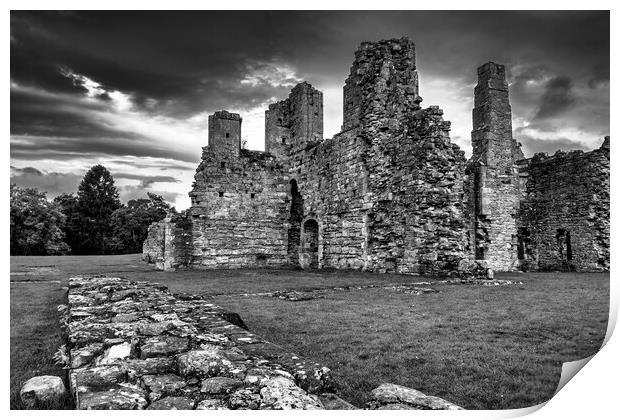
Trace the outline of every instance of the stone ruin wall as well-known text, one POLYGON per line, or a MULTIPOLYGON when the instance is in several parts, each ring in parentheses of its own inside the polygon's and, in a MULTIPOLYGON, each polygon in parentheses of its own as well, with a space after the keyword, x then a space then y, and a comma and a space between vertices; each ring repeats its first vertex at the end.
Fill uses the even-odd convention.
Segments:
POLYGON ((411 274, 446 274, 455 273, 459 262, 465 255, 467 240, 461 205, 463 190, 462 181, 465 161, 464 154, 456 145, 450 143, 449 135, 450 123, 442 120, 442 111, 435 107, 421 109, 415 58, 415 46, 408 38, 370 43, 363 43, 358 51, 345 87, 343 129, 357 127, 358 135, 367 146, 362 155, 368 174, 367 198, 368 262, 366 268, 373 271, 393 272, 411 274))
POLYGON ((370 205, 367 193, 367 172, 360 153, 366 146, 354 133, 340 133, 332 139, 327 139, 315 147, 291 157, 291 181, 296 183, 299 193, 295 199, 302 203, 300 217, 295 218, 299 224, 293 223, 289 226, 289 237, 293 243, 298 235, 302 238, 299 249, 296 253, 294 245, 290 256, 292 264, 301 256, 302 265, 312 265, 315 258, 318 267, 326 267, 346 269, 366 269, 367 251, 367 227, 365 215, 366 210, 370 205), (314 220, 318 226, 316 256, 312 255, 311 243, 303 239, 309 236, 308 230, 313 227, 314 220))
POLYGON ((62 307, 67 341, 67 365, 71 390, 75 398, 77 409, 183 409, 323 409, 327 403, 329 408, 355 408, 329 392, 333 387, 329 369, 281 348, 247 331, 237 315, 235 325, 227 320, 236 317, 199 296, 189 295, 171 295, 164 286, 149 282, 138 282, 106 277, 100 278, 74 278, 69 281, 68 305, 62 307))
POLYGON ((265 111, 265 151, 281 159, 287 159, 291 154, 301 152, 310 146, 315 145, 323 140, 323 94, 306 82, 302 82, 294 87, 286 99, 270 105, 269 109, 265 111))
POLYGON ((463 152, 449 141, 449 123, 443 121, 441 111, 436 107, 420 110, 414 46, 410 40, 404 39, 361 44, 345 87, 343 131, 333 138, 290 155, 291 177, 298 184, 304 204, 304 219, 316 218, 319 228, 319 267, 354 268, 383 272, 441 274, 455 272, 467 246, 460 200, 463 193, 461 180, 465 161, 463 152))
POLYGON ((274 157, 263 152, 241 150, 237 156, 233 154, 219 154, 207 146, 203 151, 202 161, 196 172, 193 188, 190 194, 192 201, 190 212, 192 220, 192 245, 189 257, 191 266, 195 268, 228 268, 277 266, 287 264, 287 240, 285 226, 288 220, 287 196, 288 192, 288 179, 283 163, 274 157))
MULTIPOLYGON (((165 286, 154 283, 107 277, 78 277, 69 279, 66 304, 60 305, 58 309, 66 343, 59 352, 68 374, 70 387, 77 409, 104 410, 239 410, 314 409, 349 410, 359 408, 336 396, 337 388, 328 367, 291 352, 248 331, 240 315, 229 312, 210 302, 209 297, 180 293, 172 295, 165 286)), ((457 410, 462 408, 440 398, 398 385, 383 383, 373 389, 364 409, 408 409, 457 410)), ((282 298, 280 294, 271 294, 265 299, 282 298)))
POLYGON ((185 267, 189 264, 189 258, 193 245, 191 227, 191 220, 184 214, 169 214, 162 221, 154 223, 149 226, 147 237, 143 245, 143 259, 148 263, 154 264, 157 269, 164 270, 175 270, 176 268, 185 267))
POLYGON ((406 273, 444 273, 455 271, 467 245, 459 200, 462 196, 463 153, 448 140, 449 123, 443 121, 439 109, 420 110, 413 42, 406 39, 361 44, 346 84, 343 131, 331 139, 322 140, 323 95, 307 83, 298 84, 286 99, 270 106, 266 113, 266 153, 240 150, 241 117, 223 111, 210 117, 210 145, 204 149, 192 192, 192 242, 190 265, 196 268, 293 265, 305 267, 351 269, 406 273), (228 137, 222 130, 232 132, 228 137))
MULTIPOLYGON (((504 66, 491 62, 479 67, 473 114, 472 156, 467 162, 462 151, 449 138, 450 123, 443 120, 442 112, 437 106, 421 109, 413 43, 407 38, 361 43, 344 88, 342 131, 330 139, 323 140, 323 114, 322 93, 305 82, 295 86, 287 99, 271 105, 265 114, 265 153, 241 149, 241 117, 221 110, 209 118, 210 144, 205 148, 192 190, 191 233, 183 232, 184 244, 167 252, 176 261, 161 264, 168 267, 223 268, 294 265, 313 268, 357 269, 408 274, 452 275, 490 269, 499 271, 538 267, 539 258, 523 258, 524 248, 533 249, 535 242, 524 216, 522 200, 545 209, 549 202, 535 199, 526 189, 544 188, 548 196, 559 185, 536 176, 528 188, 527 161, 523 157, 520 146, 512 136, 512 118, 504 66)), ((604 197, 597 214, 603 219, 589 222, 581 237, 597 237, 597 255, 609 255, 609 194, 597 193, 596 197, 604 197)), ((150 236, 145 245, 145 258, 153 261, 158 241, 150 236)), ((587 170, 581 174, 588 179, 603 179, 606 173, 587 170)), ((587 201, 584 197, 553 196, 567 207, 568 200, 587 201)), ((588 264, 577 264, 584 267, 609 267, 609 263, 592 262, 593 253, 588 264)), ((549 235, 539 246, 551 247, 549 235)), ((153 228, 154 234, 165 230, 153 228)), ((544 262, 540 268, 553 266, 544 262)))
POLYGON ((322 94, 305 82, 295 87, 288 98, 270 106, 266 114, 266 153, 240 151, 240 119, 236 114, 218 113, 210 118, 210 146, 203 150, 203 161, 198 169, 192 193, 192 249, 188 260, 191 267, 233 267, 290 264, 306 267, 350 268, 413 274, 454 274, 468 246, 462 207, 465 154, 449 141, 449 123, 444 121, 438 107, 421 110, 413 42, 403 39, 361 44, 346 82, 343 131, 332 139, 322 140, 322 94), (244 206, 244 195, 258 185, 262 187, 260 198, 255 194, 253 207, 244 206), (262 156, 259 165, 249 172, 244 155, 262 156), (251 209, 261 209, 270 218, 250 227, 259 215, 251 209), (249 186, 238 173, 249 173, 249 186), (233 131, 234 135, 224 136, 221 129, 233 131))
POLYGON ((518 256, 524 269, 595 271, 610 270, 610 193, 609 186, 610 172, 609 137, 606 138, 602 146, 598 149, 588 152, 579 151, 559 152, 551 156, 541 153, 536 154, 533 158, 521 161, 521 174, 525 187, 518 220, 519 230, 518 256))
POLYGON ((559 152, 549 158, 546 154, 538 154, 530 159, 524 159, 520 146, 512 136, 512 118, 504 66, 490 62, 478 68, 478 83, 475 89, 472 138, 473 154, 468 164, 466 185, 469 217, 469 227, 472 258, 487 261, 490 268, 498 271, 523 270, 567 270, 596 271, 609 269, 609 137, 601 149, 586 153, 581 151, 559 152))

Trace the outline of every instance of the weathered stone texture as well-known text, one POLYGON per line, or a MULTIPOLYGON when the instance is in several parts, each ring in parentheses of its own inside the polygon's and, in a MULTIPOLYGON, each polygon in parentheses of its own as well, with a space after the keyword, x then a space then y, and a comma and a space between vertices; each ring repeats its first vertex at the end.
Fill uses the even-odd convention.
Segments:
POLYGON ((407 38, 361 44, 345 88, 345 128, 358 126, 358 135, 367 147, 361 154, 362 164, 367 170, 365 216, 367 235, 366 270, 415 274, 449 274, 455 272, 459 261, 464 258, 467 241, 462 205, 463 186, 462 181, 465 162, 464 153, 449 140, 450 123, 443 120, 439 107, 420 109, 414 44, 407 38))
POLYGON ((516 244, 517 231, 516 218, 520 200, 519 181, 516 161, 523 158, 520 146, 512 136, 512 121, 508 87, 504 66, 490 62, 478 68, 478 82, 474 91, 473 127, 472 136, 473 154, 468 164, 467 193, 471 250, 471 258, 488 261, 490 268, 497 271, 507 271, 517 267, 516 244))
POLYGON ((265 151, 283 159, 289 154, 298 152, 321 141, 323 137, 323 94, 308 83, 304 82, 295 86, 287 99, 271 105, 265 113, 265 151))
POLYGON ((20 398, 25 408, 29 409, 42 408, 59 408, 66 397, 66 391, 64 383, 60 377, 46 375, 48 376, 39 376, 31 378, 23 385, 20 391, 20 398))
POLYGON ((473 154, 468 166, 466 186, 469 218, 469 227, 472 258, 484 260, 492 270, 503 271, 514 269, 605 270, 609 270, 609 140, 598 150, 586 153, 580 151, 567 153, 560 152, 550 157, 540 153, 529 159, 524 159, 520 146, 512 137, 511 112, 504 66, 490 62, 478 68, 478 83, 475 89, 472 138, 473 154))
MULTIPOLYGON (((593 197, 603 200, 593 217, 605 217, 609 194, 584 192, 581 198, 561 193, 563 181, 545 181, 536 169, 531 172, 536 179, 528 180, 529 160, 525 160, 519 143, 512 137, 512 116, 504 66, 490 62, 479 68, 473 112, 472 157, 467 162, 462 151, 449 140, 450 122, 443 120, 443 111, 435 106, 421 109, 414 43, 406 38, 361 43, 345 84, 342 131, 330 139, 323 139, 323 94, 305 81, 293 88, 288 98, 269 106, 265 114, 265 153, 240 149, 241 117, 222 110, 209 117, 209 146, 205 147, 190 195, 192 199, 191 216, 184 226, 170 219, 152 226, 144 246, 145 259, 166 270, 181 267, 204 268, 230 268, 293 265, 308 268, 357 269, 408 274, 446 275, 493 277, 493 272, 524 268, 523 242, 533 254, 537 245, 549 248, 550 236, 535 242, 522 234, 531 235, 521 201, 548 208, 548 203, 533 198, 525 189, 543 189, 566 212, 572 205, 569 200, 584 202, 593 197)), ((572 227, 549 227, 579 232, 580 237, 593 237, 594 251, 580 256, 579 267, 602 267, 609 240, 608 220, 588 220, 576 215, 572 227)), ((586 166, 583 182, 604 182, 605 173, 586 166)), ((536 258, 530 268, 554 266, 536 258)), ((560 169, 552 177, 564 175, 560 169)))
POLYGON ((238 156, 241 149, 241 127, 242 119, 238 114, 230 113, 226 111, 219 111, 209 117, 208 125, 209 137, 209 147, 215 154, 225 156, 238 156))
POLYGON ((610 270, 610 192, 609 187, 610 171, 609 136, 604 143, 599 149, 585 153, 581 151, 559 152, 552 156, 541 153, 526 161, 521 162, 521 175, 525 180, 525 198, 521 203, 519 218, 519 255, 521 263, 527 268, 536 268, 544 270, 564 270, 593 271, 610 270))
POLYGON ((238 157, 217 155, 208 147, 203 149, 203 159, 196 172, 194 185, 190 196, 192 200, 191 214, 192 220, 192 248, 190 252, 190 264, 196 268, 232 268, 254 266, 274 266, 287 264, 287 248, 286 225, 288 217, 287 192, 289 187, 284 164, 268 153, 251 151, 243 149, 238 157))
MULTIPOLYGON (((363 124, 363 119, 368 117, 376 111, 383 113, 380 102, 367 101, 368 97, 375 91, 380 94, 387 91, 392 95, 399 95, 390 100, 395 106, 404 105, 404 109, 408 109, 407 105, 420 103, 421 99, 418 95, 418 78, 416 70, 415 53, 415 46, 408 37, 374 42, 363 42, 355 53, 355 58, 349 77, 345 80, 343 107, 343 121, 342 132, 363 124), (399 72, 399 78, 406 83, 394 84, 394 74, 399 72)), ((386 111, 391 112, 396 111, 389 109, 386 111)))
POLYGON ((442 120, 442 112, 435 106, 421 111, 413 42, 405 38, 361 44, 345 87, 345 129, 332 139, 322 140, 322 94, 306 82, 296 86, 287 99, 270 106, 266 114, 266 153, 242 151, 239 157, 220 154, 205 147, 192 192, 193 247, 189 264, 193 267, 233 267, 292 264, 308 268, 354 268, 387 272, 443 274, 455 273, 467 246, 462 208, 464 155, 449 139, 449 123, 442 120), (246 196, 255 192, 251 202, 246 196))
POLYGON ((371 391, 372 399, 368 404, 369 408, 379 409, 420 410, 462 410, 462 408, 438 397, 427 395, 417 390, 398 385, 388 383, 384 383, 371 391))
POLYGON ((193 244, 192 240, 191 223, 186 214, 167 215, 162 221, 154 223, 149 226, 147 238, 143 245, 143 260, 154 265, 159 269, 168 271, 172 271, 180 267, 184 267, 188 265, 193 244))
MULTIPOLYGON (((317 395, 332 389, 329 369, 317 363, 304 359, 222 319, 222 309, 199 298, 180 300, 169 294, 165 287, 145 282, 133 282, 116 278, 75 278, 70 280, 67 331, 70 359, 68 363, 70 384, 78 409, 257 409, 324 408, 317 395), (87 353, 93 356, 75 363, 74 356, 87 353), (129 323, 118 319, 119 315, 132 315, 135 319, 129 323), (160 332, 156 335, 150 334, 155 330, 160 332), (160 330, 162 323, 167 328, 160 330), (155 328, 144 327, 155 324, 155 328)), ((26 387, 23 395, 29 395, 30 388, 26 387)))

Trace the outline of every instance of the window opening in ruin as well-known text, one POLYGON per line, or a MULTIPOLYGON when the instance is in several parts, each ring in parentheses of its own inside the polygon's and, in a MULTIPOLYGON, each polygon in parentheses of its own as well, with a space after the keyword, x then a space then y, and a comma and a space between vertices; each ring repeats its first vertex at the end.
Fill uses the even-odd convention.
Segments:
POLYGON ((318 268, 318 255, 319 235, 318 222, 313 219, 308 219, 303 226, 302 234, 300 242, 300 256, 299 258, 301 267, 314 269, 318 268))
POLYGON ((282 144, 284 144, 285 146, 286 142, 286 137, 282 137, 282 144))
POLYGON ((225 162, 221 162, 221 169, 225 169, 225 162))
POLYGON ((572 247, 570 235, 570 232, 565 229, 557 229, 556 236, 558 255, 561 260, 570 261, 572 260, 572 247))
POLYGON ((487 226, 489 225, 489 221, 486 216, 482 215, 475 218, 474 233, 475 237, 474 241, 475 245, 475 258, 478 260, 486 260, 489 241, 488 231, 487 226))
POLYGON ((520 261, 526 259, 526 250, 527 244, 530 240, 530 234, 529 229, 525 228, 519 228, 517 234, 517 257, 520 261))
POLYGON ((288 236, 288 246, 287 251, 290 263, 297 266, 300 262, 299 257, 301 223, 303 219, 303 208, 304 206, 303 199, 299 191, 295 178, 290 181, 291 200, 288 236))
POLYGON ((222 191, 218 192, 219 197, 223 197, 224 196, 224 192, 220 192, 222 191))
POLYGON ((225 135, 226 138, 229 138, 230 137, 230 133, 227 132, 225 135))
POLYGON ((255 193, 251 193, 250 196, 251 199, 254 199, 255 197, 255 193))

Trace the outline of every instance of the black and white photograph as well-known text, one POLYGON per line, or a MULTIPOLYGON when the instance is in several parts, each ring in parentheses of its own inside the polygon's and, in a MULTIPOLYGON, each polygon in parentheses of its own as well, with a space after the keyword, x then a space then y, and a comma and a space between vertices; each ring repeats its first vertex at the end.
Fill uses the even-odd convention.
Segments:
MULTIPOLYGON (((364 1, 354 10, 220 10, 27 10, 15 4, 10 14, 10 121, 10 203, 10 346, 10 410, 222 410, 491 410, 516 416, 541 408, 569 381, 579 381, 579 368, 608 342, 618 307, 610 290, 611 11, 608 5, 597 10, 368 10, 364 1)), ((607 383, 586 382, 591 395, 571 402, 585 408, 607 383)))

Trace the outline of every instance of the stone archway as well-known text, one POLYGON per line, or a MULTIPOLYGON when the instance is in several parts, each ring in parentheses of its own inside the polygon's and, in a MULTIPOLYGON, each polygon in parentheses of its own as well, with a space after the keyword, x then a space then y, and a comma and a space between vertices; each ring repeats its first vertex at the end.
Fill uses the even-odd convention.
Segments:
POLYGON ((315 269, 319 268, 319 227, 318 222, 314 219, 308 219, 303 223, 302 228, 300 241, 299 260, 301 268, 306 269, 315 269))

